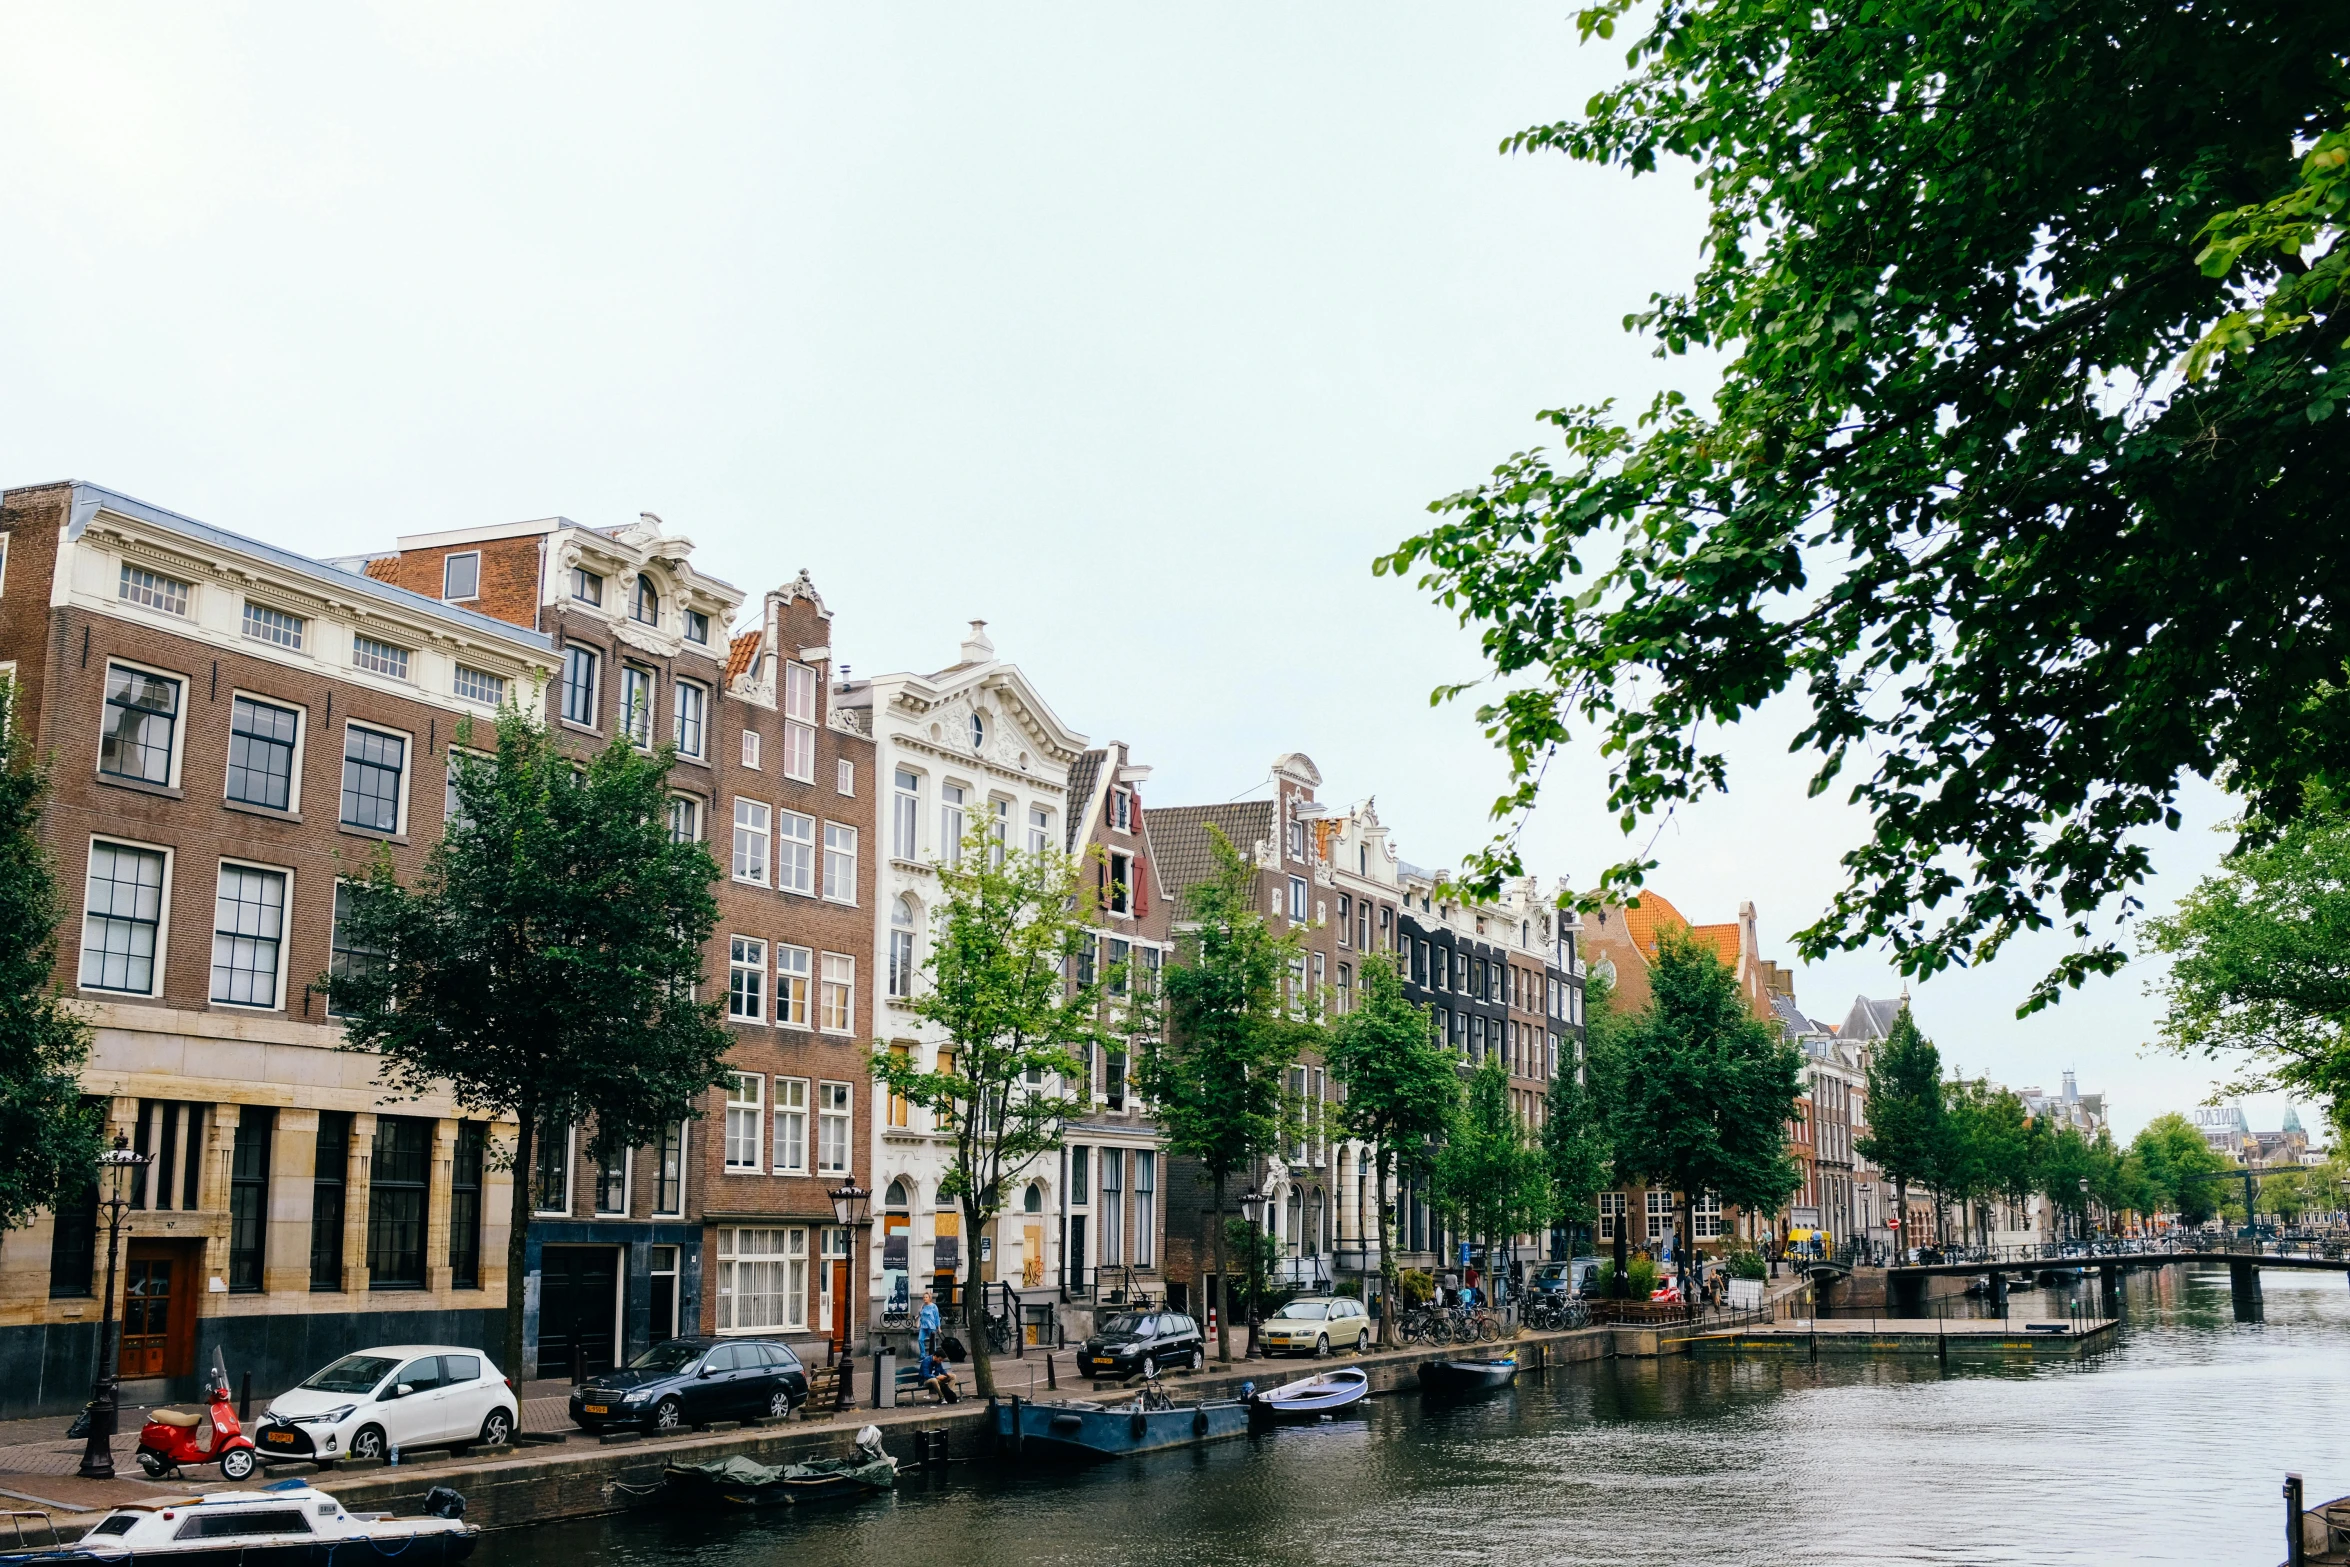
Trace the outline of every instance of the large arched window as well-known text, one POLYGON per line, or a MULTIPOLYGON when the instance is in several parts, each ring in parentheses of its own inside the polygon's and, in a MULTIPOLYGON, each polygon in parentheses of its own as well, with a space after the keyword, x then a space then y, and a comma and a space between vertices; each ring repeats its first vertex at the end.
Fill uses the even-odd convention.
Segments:
POLYGON ((1040 1183, 1032 1183, 1026 1188, 1023 1199, 1023 1212, 1031 1214, 1040 1214, 1043 1210, 1043 1196, 1040 1183))
POLYGON ((631 616, 637 621, 650 625, 658 624, 660 605, 658 593, 648 575, 638 574, 631 606, 631 616))
POLYGON ((907 1212, 910 1207, 910 1196, 905 1180, 901 1177, 893 1179, 886 1191, 884 1201, 885 1212, 907 1212))
POLYGON ((910 894, 904 894, 897 899, 892 908, 886 969, 887 995, 898 1000, 912 997, 915 971, 915 937, 919 919, 919 906, 910 894))

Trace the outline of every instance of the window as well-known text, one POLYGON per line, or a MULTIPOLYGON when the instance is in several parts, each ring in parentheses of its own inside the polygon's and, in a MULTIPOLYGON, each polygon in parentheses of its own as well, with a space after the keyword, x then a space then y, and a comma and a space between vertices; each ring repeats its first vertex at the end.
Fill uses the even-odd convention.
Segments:
POLYGON ((991 865, 1000 868, 1005 862, 1009 846, 1009 825, 1012 808, 1012 801, 998 798, 991 802, 989 825, 989 856, 991 865))
MULTIPOLYGON (((888 1095, 886 1110, 886 1123, 892 1129, 905 1129, 911 1126, 910 1102, 903 1092, 893 1088, 888 1095)), ((911 1067, 911 1045, 900 1042, 889 1045, 889 1054, 893 1065, 902 1071, 911 1067)))
POLYGON ((571 590, 573 599, 599 607, 603 604, 604 579, 601 575, 576 566, 572 569, 571 590))
POLYGON ((287 876, 281 871, 223 863, 217 887, 210 995, 211 1001, 272 1009, 279 1004, 278 986, 287 876))
POLYGON ((896 859, 909 862, 917 860, 919 853, 920 775, 903 768, 894 771, 891 821, 892 833, 891 852, 896 859))
POLYGON ((852 904, 856 902, 857 880, 857 832, 855 828, 827 822, 824 827, 824 897, 829 900, 852 904))
POLYGON ((445 557, 443 599, 452 601, 473 599, 478 596, 481 558, 477 551, 445 557))
POLYGON ((369 637, 356 636, 353 643, 353 667, 401 680, 408 679, 410 651, 369 637))
POLYGON ((850 1169, 852 1086, 849 1082, 826 1082, 818 1084, 818 1174, 846 1174, 850 1169))
POLYGON ((1099 1210, 1100 1262, 1106 1266, 1125 1263, 1122 1222, 1124 1149, 1104 1148, 1100 1151, 1099 1181, 1100 1197, 1099 1210))
POLYGON ((1131 793, 1123 789, 1114 789, 1111 794, 1110 825, 1115 830, 1123 832, 1131 830, 1132 824, 1131 793))
POLYGON ((243 696, 233 698, 226 789, 227 800, 279 810, 290 810, 299 719, 296 711, 243 696))
POLYGON ((815 724, 817 720, 816 672, 810 665, 786 660, 783 699, 784 713, 785 775, 798 780, 813 781, 815 761, 815 724))
POLYGON ((758 1074, 737 1073, 728 1092, 725 1110, 724 1168, 730 1172, 755 1172, 761 1167, 762 1123, 765 1078, 758 1074))
POLYGON ((568 646, 565 651, 562 716, 565 721, 585 727, 595 728, 597 717, 597 682, 599 658, 595 651, 579 646, 568 646))
POLYGON ((776 1106, 773 1156, 775 1173, 804 1175, 808 1173, 807 1104, 808 1082, 804 1079, 778 1077, 775 1081, 776 1106))
POLYGON ((1627 1196, 1621 1192, 1603 1192, 1598 1195, 1598 1240, 1611 1241, 1617 1237, 1619 1227, 1626 1211, 1627 1196))
POLYGON ((764 995, 766 968, 766 944, 761 940, 735 936, 730 938, 728 1017, 735 1020, 758 1023, 765 1021, 764 995))
POLYGON ((1111 938, 1108 943, 1108 981, 1110 992, 1115 995, 1123 995, 1127 993, 1132 950, 1131 943, 1123 939, 1111 938))
POLYGON ((821 1005, 821 1026, 824 1032, 846 1034, 853 1029, 853 1012, 855 961, 852 956, 824 953, 823 958, 821 1005))
POLYGON ((689 609, 683 613, 685 641, 707 646, 710 636, 710 622, 707 613, 689 609))
POLYGON ((761 747, 760 737, 756 731, 746 728, 741 733, 741 762, 743 766, 756 770, 760 767, 761 747))
POLYGON ((406 742, 404 737, 353 725, 347 727, 341 798, 340 821, 345 825, 389 833, 399 831, 406 742))
POLYGON ((648 575, 640 574, 636 577, 630 612, 632 619, 642 624, 658 626, 660 617, 660 596, 648 575))
POLYGON ((855 764, 847 758, 837 758, 836 762, 835 777, 835 793, 843 797, 854 798, 856 792, 855 781, 855 764))
POLYGON ((568 1123, 547 1122, 538 1128, 533 1160, 532 1205, 535 1212, 568 1215, 571 1205, 572 1133, 568 1123))
POLYGON ((1337 1011, 1341 1016, 1352 1012, 1352 973, 1350 965, 1342 963, 1337 966, 1337 1011))
POLYGON ((187 616, 191 591, 189 583, 125 563, 121 567, 118 591, 118 599, 179 616, 187 616))
POLYGON ((1308 893, 1306 879, 1292 875, 1289 879, 1289 918, 1294 921, 1304 921, 1308 916, 1308 893))
POLYGON ((700 801, 690 796, 673 796, 668 806, 668 825, 672 841, 679 844, 700 841, 700 801))
POLYGON ((374 1142, 368 1233, 370 1288, 421 1288, 426 1284, 424 1260, 432 1122, 421 1118, 378 1116, 374 1142))
POLYGON ((917 906, 910 895, 901 895, 892 905, 886 974, 886 994, 893 999, 908 999, 912 997, 915 973, 915 945, 918 916, 917 906))
POLYGON ((962 856, 962 842, 964 835, 966 790, 960 785, 944 784, 941 791, 940 834, 940 855, 948 865, 960 865, 962 856))
MULTIPOLYGON (((719 1331, 801 1330, 806 1327, 807 1228, 729 1228, 719 1229, 717 1318, 719 1331)), ((728 1355, 732 1350, 722 1347, 716 1355, 728 1355)))
POLYGON ((1107 857, 1108 896, 1107 901, 1108 911, 1114 915, 1127 916, 1133 914, 1132 881, 1132 857, 1126 853, 1112 852, 1107 857))
POLYGON ((228 1288, 233 1292, 258 1292, 262 1289, 270 1139, 274 1112, 261 1106, 240 1106, 239 1121, 234 1133, 230 1175, 228 1288))
POLYGON ((455 1145, 452 1172, 449 1260, 452 1288, 480 1289, 483 1178, 487 1141, 487 1128, 482 1122, 460 1122, 455 1145))
POLYGON ((176 729, 181 691, 178 680, 111 663, 106 672, 104 727, 100 741, 99 773, 159 785, 170 785, 174 772, 176 729))
POLYGON ((811 952, 808 948, 778 944, 775 949, 775 1025, 807 1029, 810 1025, 811 952))
POLYGON ((777 849, 776 884, 779 890, 813 896, 816 821, 814 817, 790 811, 777 811, 777 849))
POLYGON ((1674 1194, 1667 1190, 1649 1189, 1646 1193, 1646 1242, 1653 1244, 1662 1242, 1672 1230, 1674 1194))
POLYGON ((343 1289, 344 1221, 351 1115, 347 1112, 321 1111, 316 1135, 310 1249, 310 1287, 312 1291, 337 1292, 343 1289))
POLYGON ((1042 807, 1030 807, 1028 814, 1028 851, 1031 856, 1042 856, 1051 845, 1052 812, 1042 807))
POLYGON ((1072 1206, 1082 1207, 1090 1203, 1089 1188, 1090 1184, 1091 1150, 1083 1146, 1071 1146, 1070 1151, 1069 1174, 1069 1201, 1072 1206))
POLYGON ((1692 1207, 1693 1241, 1719 1240, 1724 1232, 1724 1227, 1721 1201, 1717 1194, 1707 1193, 1694 1202, 1692 1207))
POLYGON ((506 681, 503 677, 458 663, 455 668, 452 686, 453 693, 460 698, 493 707, 502 706, 506 699, 506 681))
POLYGON ((155 994, 157 958, 167 876, 166 856, 163 851, 102 842, 92 843, 87 881, 80 975, 82 987, 146 995, 155 994))
POLYGON ((303 617, 247 600, 243 607, 242 630, 247 638, 298 651, 304 646, 306 623, 303 617))
POLYGON ((1410 981, 1416 985, 1425 985, 1427 981, 1427 945, 1424 941, 1407 943, 1410 956, 1410 981))
POLYGON ((1155 1266, 1155 1211, 1156 1153, 1151 1150, 1138 1150, 1134 1152, 1135 1219, 1133 1241, 1133 1264, 1139 1267, 1148 1268, 1155 1266))
POLYGON ((622 731, 638 746, 650 748, 652 738, 654 677, 650 671, 633 664, 623 664, 620 719, 622 731))
POLYGON ((656 1188, 653 1204, 654 1215, 680 1215, 683 1210, 683 1175, 686 1147, 686 1125, 682 1121, 670 1123, 664 1130, 658 1146, 655 1170, 656 1188))
POLYGON ((626 1215, 629 1209, 628 1192, 629 1153, 623 1150, 598 1159, 594 1210, 601 1215, 626 1215))
POLYGON ((1353 901, 1350 895, 1341 893, 1338 899, 1339 913, 1336 927, 1337 941, 1340 946, 1348 946, 1352 944, 1351 937, 1353 922, 1353 901))
POLYGON ((969 722, 969 738, 972 749, 977 752, 984 748, 987 731, 985 717, 980 713, 974 710, 969 722))
POLYGON ((757 885, 766 885, 768 875, 768 848, 770 809, 766 804, 737 797, 734 809, 735 826, 732 865, 732 875, 735 880, 757 885))
POLYGON ((680 755, 699 758, 703 753, 707 691, 702 685, 687 681, 678 681, 675 688, 673 722, 675 744, 680 755))

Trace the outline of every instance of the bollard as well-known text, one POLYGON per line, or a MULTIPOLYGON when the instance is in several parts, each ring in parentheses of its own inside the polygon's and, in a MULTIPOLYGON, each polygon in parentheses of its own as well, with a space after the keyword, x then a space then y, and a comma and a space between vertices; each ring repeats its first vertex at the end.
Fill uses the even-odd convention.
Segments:
POLYGON ((1024 1442, 1024 1433, 1022 1429, 1022 1399, 1015 1394, 1010 1400, 1011 1420, 1011 1444, 1013 1456, 1017 1459, 1023 1456, 1024 1442))
POLYGON ((1048 1390, 1057 1390, 1057 1373, 1054 1355, 1048 1352, 1046 1356, 1046 1365, 1048 1390))
POLYGON ((249 1370, 242 1374, 238 1410, 239 1423, 249 1423, 251 1418, 250 1409, 252 1381, 252 1375, 249 1370))

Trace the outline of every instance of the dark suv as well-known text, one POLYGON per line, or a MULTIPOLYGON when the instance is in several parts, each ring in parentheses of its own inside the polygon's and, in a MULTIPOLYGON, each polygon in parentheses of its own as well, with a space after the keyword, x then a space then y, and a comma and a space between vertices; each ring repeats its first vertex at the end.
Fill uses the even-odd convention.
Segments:
POLYGON ((614 1426, 640 1426, 657 1432, 715 1420, 781 1417, 807 1400, 808 1386, 805 1368, 789 1347, 769 1340, 678 1338, 654 1345, 625 1368, 599 1373, 570 1394, 568 1409, 573 1423, 592 1431, 614 1426))
POLYGON ((1168 1311, 1122 1313, 1102 1319, 1095 1334, 1084 1341, 1077 1361, 1080 1373, 1092 1376, 1123 1377, 1137 1375, 1148 1377, 1167 1370, 1200 1369, 1205 1359, 1204 1339, 1196 1322, 1184 1314, 1168 1311))

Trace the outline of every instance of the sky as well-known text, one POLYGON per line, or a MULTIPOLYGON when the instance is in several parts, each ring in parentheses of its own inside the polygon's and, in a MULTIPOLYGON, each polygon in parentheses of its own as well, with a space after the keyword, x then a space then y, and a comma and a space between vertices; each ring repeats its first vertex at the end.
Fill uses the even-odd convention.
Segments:
MULTIPOLYGON (((1426 522, 1425 507, 1540 439, 1538 409, 1708 385, 1703 361, 1658 361, 1621 320, 1694 271, 1703 212, 1684 169, 1645 178, 1496 149, 1512 131, 1570 116, 1623 69, 1622 44, 1579 45, 1567 6, 830 6, 0 4, 0 486, 79 478, 319 556, 384 546, 397 535, 555 515, 606 527, 651 511, 696 542, 696 564, 755 593, 810 569, 834 615, 836 655, 861 674, 945 666, 974 617, 1074 728, 1131 744, 1159 805, 1245 797, 1285 751, 1311 755, 1334 802, 1373 797, 1409 861, 1449 866, 1485 840, 1505 772, 1464 702, 1432 707, 1430 689, 1480 674, 1474 636, 1409 582, 1372 576, 1370 560, 1426 522)), ((2020 1023, 2013 1010, 2063 943, 2021 939, 1993 966, 1915 985, 1914 1008, 1948 1061, 2012 1084, 2106 1091, 2120 1134, 2211 1092, 2213 1068, 2158 1052, 2144 964, 2020 1023)), ((1755 903, 1769 957, 1824 908, 1861 819, 1837 800, 1807 801, 1784 705, 1728 735, 1733 787, 1656 834, 1654 886, 1700 923, 1755 903)), ((1586 886, 1627 847, 1601 806, 1605 774, 1587 746, 1558 764, 1525 842, 1541 876, 1586 886)), ((2198 785, 2148 898, 2162 909, 2218 862, 2227 801, 2198 785)), ((1826 1021, 1901 986, 1881 951, 1803 968, 1798 1000, 1826 1021)), ((2253 1125, 2276 1126, 2283 1101, 2250 1100, 2253 1125)))

